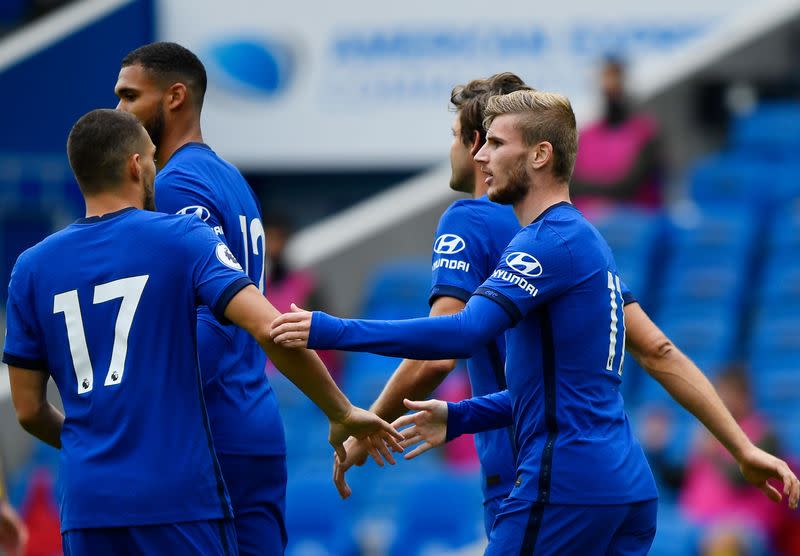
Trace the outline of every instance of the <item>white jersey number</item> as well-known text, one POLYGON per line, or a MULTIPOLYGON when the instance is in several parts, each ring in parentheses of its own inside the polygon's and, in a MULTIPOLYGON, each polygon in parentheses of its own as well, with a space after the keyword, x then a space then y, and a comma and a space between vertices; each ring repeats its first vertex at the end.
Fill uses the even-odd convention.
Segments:
MULTIPOLYGON (((133 320, 149 275, 144 275, 121 279, 95 286, 93 304, 104 303, 118 298, 122 299, 114 328, 115 332, 110 365, 104 382, 105 386, 120 384, 123 376, 128 347, 128 340, 133 320)), ((53 314, 64 313, 70 351, 78 385, 78 394, 85 394, 92 391, 94 374, 88 350, 77 289, 58 294, 54 298, 53 314)))
POLYGON ((249 275, 249 257, 248 250, 250 245, 252 249, 252 254, 257 257, 259 254, 263 254, 264 263, 262 265, 261 272, 258 284, 258 287, 262 294, 264 293, 266 264, 265 232, 262 223, 257 217, 251 221, 248 229, 247 217, 243 215, 239 215, 240 226, 244 247, 244 255, 245 273, 249 275), (259 252, 259 240, 261 245, 261 252, 259 252), (248 230, 249 235, 250 241, 248 241, 248 230))
POLYGON ((617 370, 619 376, 621 376, 625 352, 625 336, 624 313, 623 311, 621 323, 617 315, 618 309, 622 304, 622 294, 619 277, 608 271, 608 288, 610 292, 610 322, 609 347, 606 370, 611 371, 617 370), (619 347, 619 358, 618 365, 614 365, 617 354, 617 339, 620 329, 622 330, 622 341, 619 347))

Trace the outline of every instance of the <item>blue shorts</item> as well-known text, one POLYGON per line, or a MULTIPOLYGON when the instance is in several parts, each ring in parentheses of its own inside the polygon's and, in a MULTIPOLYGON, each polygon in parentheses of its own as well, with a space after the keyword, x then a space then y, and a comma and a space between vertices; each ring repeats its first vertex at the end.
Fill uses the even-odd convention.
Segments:
POLYGON ((208 520, 144 526, 76 529, 65 531, 62 535, 62 547, 64 556, 94 556, 98 555, 137 556, 163 554, 171 556, 234 556, 238 555, 235 529, 231 520, 208 520))
POLYGON ((657 500, 617 505, 566 505, 544 504, 511 498, 507 498, 502 504, 490 536, 485 556, 552 556, 643 556, 648 553, 656 532, 657 500))
POLYGON ((483 505, 484 507, 484 524, 487 537, 489 537, 501 505, 507 496, 499 496, 485 501, 483 505))
POLYGON ((234 513, 234 518, 240 556, 272 555, 279 556, 284 554, 287 542, 287 536, 285 524, 285 505, 287 472, 285 455, 265 456, 218 454, 218 458, 224 479, 228 489, 234 513))

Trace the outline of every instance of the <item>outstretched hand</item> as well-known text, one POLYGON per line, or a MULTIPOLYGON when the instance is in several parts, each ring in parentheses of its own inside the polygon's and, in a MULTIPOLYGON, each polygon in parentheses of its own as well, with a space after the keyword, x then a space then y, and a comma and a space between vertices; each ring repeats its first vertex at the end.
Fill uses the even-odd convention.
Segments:
POLYGON ((271 326, 270 334, 274 342, 287 348, 303 348, 307 347, 310 333, 312 317, 313 313, 300 308, 296 304, 292 303, 290 312, 282 314, 274 320, 271 326))
POLYGON ((352 407, 344 418, 338 421, 330 421, 329 442, 333 446, 339 461, 345 461, 347 457, 347 452, 344 445, 345 441, 351 436, 360 439, 368 438, 372 448, 368 451, 373 458, 382 465, 381 454, 391 463, 395 462, 388 449, 399 453, 404 451, 400 444, 404 437, 385 421, 373 413, 352 405, 352 407))
POLYGON ((412 459, 435 447, 442 445, 446 442, 448 408, 446 402, 438 400, 416 401, 405 399, 403 404, 408 408, 417 412, 408 414, 396 419, 392 424, 396 429, 409 425, 411 426, 401 431, 404 440, 399 444, 404 448, 423 442, 403 457, 408 460, 412 459))
POLYGON ((782 498, 781 492, 767 482, 768 479, 775 479, 781 481, 783 486, 783 494, 788 497, 788 504, 791 509, 797 509, 800 498, 800 482, 797 477, 788 466, 786 462, 754 446, 739 460, 739 466, 743 476, 747 481, 760 489, 769 498, 775 502, 780 502, 782 498))

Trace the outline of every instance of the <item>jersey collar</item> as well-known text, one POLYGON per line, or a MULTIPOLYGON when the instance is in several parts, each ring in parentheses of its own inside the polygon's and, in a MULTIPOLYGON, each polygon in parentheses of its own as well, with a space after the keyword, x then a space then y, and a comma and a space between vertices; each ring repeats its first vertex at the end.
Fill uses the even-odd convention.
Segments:
POLYGON ((532 224, 541 221, 550 211, 561 206, 567 206, 577 210, 571 202, 565 201, 561 201, 552 205, 547 208, 538 216, 530 223, 532 224))
POLYGON ((137 209, 134 207, 125 207, 125 208, 109 213, 104 214, 99 216, 86 217, 80 218, 75 221, 76 224, 94 224, 100 222, 109 220, 121 215, 137 209))

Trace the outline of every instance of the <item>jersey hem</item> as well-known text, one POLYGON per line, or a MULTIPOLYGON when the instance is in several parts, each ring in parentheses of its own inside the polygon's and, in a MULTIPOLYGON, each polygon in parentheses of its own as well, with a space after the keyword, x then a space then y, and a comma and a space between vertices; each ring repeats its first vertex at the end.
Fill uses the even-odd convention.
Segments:
POLYGON ((466 303, 472 295, 472 293, 460 287, 451 285, 434 285, 431 289, 428 302, 431 307, 439 297, 452 297, 466 303))
POLYGON ((473 295, 478 295, 493 301, 506 311, 512 321, 513 325, 515 325, 521 321, 523 316, 519 309, 510 298, 494 289, 485 287, 479 287, 473 295))

